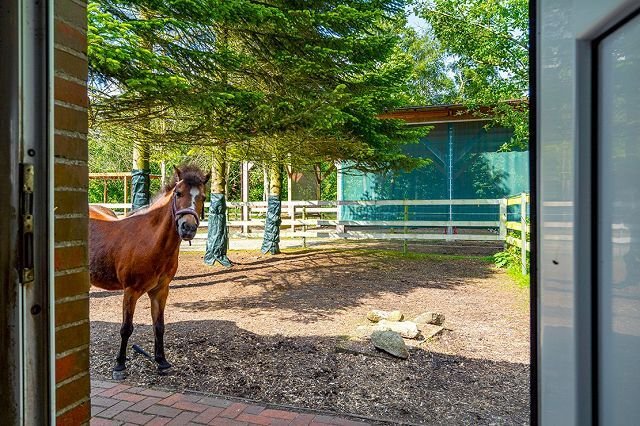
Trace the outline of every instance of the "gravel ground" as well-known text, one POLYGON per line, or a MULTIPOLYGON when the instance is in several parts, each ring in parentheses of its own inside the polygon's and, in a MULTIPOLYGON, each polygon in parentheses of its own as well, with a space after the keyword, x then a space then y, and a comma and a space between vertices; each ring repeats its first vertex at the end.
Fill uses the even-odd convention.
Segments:
MULTIPOLYGON (((138 386, 153 386, 178 390, 195 390, 262 401, 388 419, 395 423, 444 424, 527 424, 529 412, 529 322, 528 289, 518 288, 504 272, 497 269, 484 257, 496 248, 481 244, 451 245, 443 244, 410 246, 411 255, 404 257, 386 246, 371 245, 363 249, 341 243, 321 248, 289 250, 279 256, 259 256, 254 252, 230 252, 233 269, 203 266, 201 253, 181 253, 179 269, 167 302, 165 344, 169 361, 175 364, 170 376, 158 376, 152 362, 130 350, 126 382, 138 386), (399 361, 375 352, 366 339, 359 338, 358 326, 367 325, 366 312, 371 309, 401 309, 409 319, 429 309, 446 314, 445 332, 437 338, 411 342, 410 359, 399 361), (369 355, 335 352, 344 345, 360 350, 369 355)), ((109 379, 118 347, 122 294, 91 288, 91 378, 109 379)), ((139 302, 134 320, 136 328, 130 341, 152 352, 153 342, 148 299, 144 296, 139 302)))

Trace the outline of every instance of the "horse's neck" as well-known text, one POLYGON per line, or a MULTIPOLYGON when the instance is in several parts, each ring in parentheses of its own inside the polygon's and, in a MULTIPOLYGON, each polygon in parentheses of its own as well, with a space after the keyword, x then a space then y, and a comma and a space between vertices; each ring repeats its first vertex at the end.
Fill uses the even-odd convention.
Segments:
POLYGON ((174 218, 172 210, 172 195, 167 195, 162 197, 149 207, 149 209, 140 216, 147 216, 149 223, 153 225, 152 234, 155 239, 155 244, 161 246, 163 250, 168 251, 179 250, 181 240, 177 232, 174 218))

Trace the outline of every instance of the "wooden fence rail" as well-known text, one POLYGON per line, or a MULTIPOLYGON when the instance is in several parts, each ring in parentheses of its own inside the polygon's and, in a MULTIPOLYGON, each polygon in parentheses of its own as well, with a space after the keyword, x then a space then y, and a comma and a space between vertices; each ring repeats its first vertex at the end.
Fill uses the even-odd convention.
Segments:
POLYGON ((507 234, 505 237, 505 244, 508 246, 514 246, 520 248, 520 256, 521 270, 522 274, 527 274, 527 252, 530 252, 530 226, 528 222, 528 216, 530 197, 528 193, 523 193, 516 196, 510 197, 506 199, 507 208, 510 206, 520 205, 519 211, 520 221, 507 221, 506 224, 507 234), (509 231, 516 231, 520 233, 519 239, 509 234, 509 231))
MULTIPOLYGON (((508 208, 519 200, 520 204, 525 206, 522 211, 527 212, 528 194, 523 194, 516 197, 501 199, 412 200, 367 200, 345 201, 283 201, 281 207, 282 211, 281 238, 301 238, 304 246, 307 238, 334 238, 360 240, 364 239, 387 240, 402 240, 405 251, 408 241, 440 240, 491 241, 503 241, 507 244, 525 248, 523 257, 526 261, 526 251, 530 248, 525 238, 529 230, 525 214, 519 222, 507 221, 508 208), (342 220, 345 205, 355 209, 373 207, 398 208, 395 212, 396 216, 393 220, 342 220), (437 213, 418 211, 419 206, 496 206, 496 216, 498 220, 486 220, 487 212, 476 213, 472 212, 456 213, 437 213), (448 220, 410 219, 410 213, 417 215, 436 214, 440 216, 450 215, 448 220), (509 231, 519 231, 525 229, 523 240, 509 235, 509 231), (472 220, 453 220, 454 216, 461 214, 467 217, 471 216, 472 220), (486 216, 474 221, 473 216, 478 214, 486 216)), ((230 236, 237 238, 262 238, 267 202, 227 202, 227 224, 230 236)), ((95 203, 121 213, 130 208, 129 203, 95 203)), ((206 233, 202 232, 195 238, 206 239, 206 233)), ((205 228, 209 225, 205 219, 199 226, 205 228)))

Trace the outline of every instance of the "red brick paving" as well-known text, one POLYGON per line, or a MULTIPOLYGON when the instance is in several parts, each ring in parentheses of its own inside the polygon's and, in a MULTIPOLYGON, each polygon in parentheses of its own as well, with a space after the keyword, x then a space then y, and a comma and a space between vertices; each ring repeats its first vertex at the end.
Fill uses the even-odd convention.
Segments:
POLYGON ((128 389, 126 392, 122 392, 115 395, 112 397, 121 400, 123 400, 135 403, 139 402, 147 398, 143 395, 139 395, 132 393, 130 393, 132 389, 128 389))
POLYGON ((163 426, 170 422, 172 420, 171 418, 163 417, 156 417, 151 421, 144 426, 163 426))
POLYGON ((200 423, 207 424, 219 415, 223 410, 223 408, 217 407, 210 407, 192 420, 196 423, 200 423))
POLYGON ((197 425, 204 424, 226 426, 268 425, 307 426, 311 425, 326 426, 351 426, 366 425, 367 423, 329 415, 320 415, 298 412, 287 409, 268 408, 262 405, 237 402, 217 397, 205 397, 198 395, 175 393, 129 386, 111 382, 94 380, 91 384, 92 404, 92 413, 91 426, 142 425, 150 426, 197 425))
POLYGON ((138 402, 129 408, 128 410, 132 411, 136 411, 140 412, 145 410, 153 405, 157 403, 161 400, 161 398, 155 397, 146 397, 146 398, 138 402))

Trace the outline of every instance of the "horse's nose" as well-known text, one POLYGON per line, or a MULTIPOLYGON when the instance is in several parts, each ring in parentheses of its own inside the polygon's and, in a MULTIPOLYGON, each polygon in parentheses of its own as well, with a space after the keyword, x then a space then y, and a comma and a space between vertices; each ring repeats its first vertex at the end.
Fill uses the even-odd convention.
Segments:
POLYGON ((185 222, 183 222, 181 226, 182 228, 183 233, 188 234, 195 234, 197 230, 197 226, 196 224, 192 224, 185 222))

